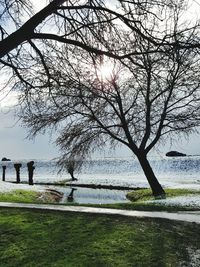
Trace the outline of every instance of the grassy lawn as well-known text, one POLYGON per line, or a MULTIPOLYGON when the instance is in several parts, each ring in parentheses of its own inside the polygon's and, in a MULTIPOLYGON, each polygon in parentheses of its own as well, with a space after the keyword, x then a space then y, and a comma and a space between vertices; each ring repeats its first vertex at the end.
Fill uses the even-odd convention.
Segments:
MULTIPOLYGON (((127 194, 127 198, 133 202, 139 202, 151 200, 155 200, 155 198, 152 194, 152 191, 149 189, 143 189, 139 190, 133 191, 127 194)), ((167 188, 166 190, 165 188, 165 193, 166 193, 165 197, 168 198, 187 195, 199 195, 200 198, 200 191, 195 190, 191 189, 171 189, 167 188)), ((159 200, 159 197, 158 198, 159 200)))
POLYGON ((198 257, 200 249, 200 225, 194 224, 187 224, 160 220, 127 218, 118 216, 93 215, 89 214, 49 212, 2 208, 0 211, 0 267, 13 267, 18 266, 23 267, 44 267, 48 266, 57 267, 82 267, 102 267, 117 266, 126 267, 130 266, 139 267, 159 267, 170 266, 174 267, 183 266, 200 266, 200 257, 198 257), (191 265, 192 261, 195 265, 191 265))
POLYGON ((35 203, 39 204, 40 203, 52 203, 56 202, 55 196, 53 195, 49 192, 39 192, 27 190, 19 189, 8 192, 0 193, 0 202, 9 202, 28 203, 35 203))
POLYGON ((40 197, 39 193, 34 191, 20 190, 14 190, 10 192, 0 193, 0 201, 3 202, 13 202, 30 203, 35 203, 39 202, 39 197, 40 197))

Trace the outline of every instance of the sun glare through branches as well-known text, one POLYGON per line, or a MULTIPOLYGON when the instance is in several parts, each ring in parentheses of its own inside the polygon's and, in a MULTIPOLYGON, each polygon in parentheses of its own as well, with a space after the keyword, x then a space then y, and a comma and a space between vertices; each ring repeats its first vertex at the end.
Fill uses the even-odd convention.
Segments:
POLYGON ((101 81, 104 82, 108 82, 112 80, 114 75, 114 64, 112 62, 108 61, 108 62, 101 63, 97 71, 98 76, 101 81))

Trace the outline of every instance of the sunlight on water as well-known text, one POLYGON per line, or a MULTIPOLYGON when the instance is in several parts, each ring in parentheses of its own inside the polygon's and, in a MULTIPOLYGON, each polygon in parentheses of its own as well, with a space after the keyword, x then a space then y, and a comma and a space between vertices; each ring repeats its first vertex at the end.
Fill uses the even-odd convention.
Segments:
MULTIPOLYGON (((104 159, 88 161, 85 165, 80 173, 76 175, 80 182, 83 183, 108 184, 126 186, 126 185, 133 186, 141 186, 141 184, 147 185, 146 179, 137 160, 132 158, 128 159, 104 159)), ((171 185, 195 183, 200 184, 200 157, 194 157, 172 158, 151 158, 150 161, 156 175, 162 184, 167 186, 171 185)), ((53 182, 65 179, 70 179, 69 173, 57 174, 58 170, 55 161, 39 160, 35 160, 34 182, 53 182)), ((1 162, 1 166, 3 164, 7 165, 6 174, 6 180, 15 180, 16 175, 13 165, 16 161, 12 161, 10 162, 1 162)), ((26 165, 28 161, 22 160, 17 162, 22 163, 21 174, 21 181, 27 181, 27 167, 26 165)))
MULTIPOLYGON (((126 159, 111 159, 104 159, 88 161, 80 173, 75 175, 78 179, 77 183, 86 184, 100 184, 118 186, 145 187, 149 187, 146 179, 137 160, 132 158, 126 159)), ((165 187, 193 188, 200 189, 200 157, 194 157, 170 158, 150 158, 150 161, 155 173, 161 184, 165 187)), ((76 188, 78 190, 74 190, 74 197, 73 201, 81 203, 109 203, 127 201, 125 197, 126 193, 125 191, 121 191, 100 189, 76 188)), ((57 174, 58 170, 55 161, 41 160, 35 160, 34 182, 52 183, 71 178, 67 172, 60 175, 57 174)), ((16 177, 15 170, 13 166, 17 161, 10 162, 0 162, 7 166, 6 171, 6 181, 15 181, 16 177)), ((22 163, 21 174, 21 181, 28 181, 27 165, 27 161, 23 160, 18 162, 22 163)), ((62 189, 64 194, 63 201, 65 202, 72 189, 66 187, 62 189)))

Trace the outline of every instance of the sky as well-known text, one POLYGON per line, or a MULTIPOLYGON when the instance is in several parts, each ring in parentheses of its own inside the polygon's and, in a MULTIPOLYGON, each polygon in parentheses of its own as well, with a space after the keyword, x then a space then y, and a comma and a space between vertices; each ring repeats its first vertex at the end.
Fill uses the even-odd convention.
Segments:
MULTIPOLYGON (((19 122, 17 122, 17 118, 14 118, 13 111, 10 107, 10 103, 13 102, 13 96, 9 96, 5 98, 0 95, 0 159, 3 157, 11 158, 12 160, 23 159, 51 159, 59 156, 59 152, 54 143, 47 134, 45 135, 40 135, 34 140, 30 140, 26 139, 27 134, 27 130, 21 127, 19 122)), ((159 146, 158 150, 154 151, 154 155, 155 154, 163 155, 170 150, 176 150, 185 153, 189 155, 200 155, 200 135, 196 134, 192 134, 189 140, 179 140, 179 137, 173 145, 167 144, 159 146)), ((107 157, 108 156, 121 157, 132 156, 131 152, 124 148, 120 146, 115 152, 111 151, 107 148, 104 153, 97 153, 93 156, 107 157)), ((37 7, 38 10, 43 5, 37 7)), ((41 3, 43 1, 38 1, 41 3)), ((198 1, 196 1, 198 5, 198 1)))
MULTIPOLYGON (((51 140, 49 134, 43 135, 39 135, 33 140, 27 139, 27 129, 21 127, 20 124, 14 116, 13 111, 0 107, 0 160, 3 156, 13 160, 24 159, 51 159, 55 158, 59 156, 59 151, 56 147, 54 143, 55 140, 51 140)), ((200 135, 192 134, 189 140, 180 140, 176 140, 172 146, 169 142, 161 145, 155 150, 153 151, 152 155, 164 156, 166 152, 172 150, 176 150, 187 154, 188 155, 200 155, 200 135)), ((129 157, 133 155, 129 150, 122 146, 118 147, 114 152, 107 148, 102 152, 93 154, 93 157, 129 157)))
POLYGON ((14 116, 13 112, 6 113, 1 111, 0 116, 0 158, 5 157, 9 158, 13 160, 22 159, 53 159, 59 155, 58 151, 53 143, 50 139, 48 135, 41 135, 37 137, 33 140, 26 139, 28 131, 20 126, 20 122, 14 116))

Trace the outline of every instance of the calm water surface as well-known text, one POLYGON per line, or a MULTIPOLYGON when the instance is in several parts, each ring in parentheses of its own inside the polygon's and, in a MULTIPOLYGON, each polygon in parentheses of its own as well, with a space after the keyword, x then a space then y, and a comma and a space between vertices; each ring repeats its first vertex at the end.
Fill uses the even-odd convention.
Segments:
MULTIPOLYGON (((87 184, 89 183, 98 184, 115 185, 137 187, 148 187, 148 184, 139 164, 137 160, 133 158, 107 158, 105 159, 99 159, 88 161, 85 165, 80 173, 75 176, 78 178, 78 183, 83 183, 87 184)), ((153 157, 149 159, 157 177, 162 185, 166 187, 195 188, 200 188, 200 157, 198 156, 189 157, 169 158, 166 157, 160 158, 153 157)), ((73 200, 82 203, 109 203, 127 201, 125 197, 127 191, 80 188, 74 188, 78 190, 74 190, 65 187, 63 188, 60 187, 60 191, 64 192, 63 202, 67 201, 67 199, 71 191, 73 191, 73 200)), ((34 182, 57 182, 65 179, 69 179, 70 177, 68 173, 57 174, 58 170, 55 161, 47 160, 34 160, 35 162, 34 182)), ((16 177, 15 170, 12 163, 22 163, 21 174, 21 181, 27 181, 27 160, 16 160, 14 161, 1 163, 7 165, 6 174, 6 181, 15 181, 16 177)))

